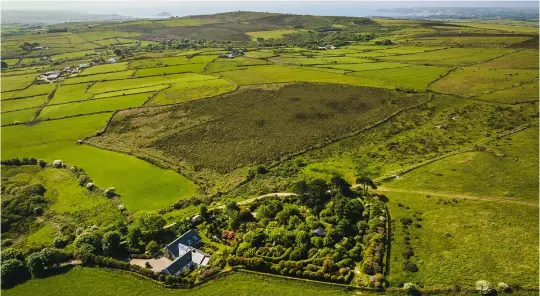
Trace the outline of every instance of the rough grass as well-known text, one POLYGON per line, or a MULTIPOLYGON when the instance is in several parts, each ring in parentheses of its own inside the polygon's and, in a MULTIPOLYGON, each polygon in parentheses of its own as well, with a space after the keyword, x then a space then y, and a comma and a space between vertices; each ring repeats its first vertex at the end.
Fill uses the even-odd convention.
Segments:
POLYGON ((406 67, 410 66, 409 64, 405 64, 386 62, 379 62, 377 63, 371 63, 353 64, 331 65, 322 65, 319 67, 325 67, 329 68, 345 70, 354 71, 365 71, 381 69, 406 67))
POLYGON ((23 74, 25 75, 6 76, 2 76, 1 79, 1 86, 2 92, 17 90, 24 88, 30 85, 38 76, 37 74, 23 74))
POLYGON ((419 102, 425 95, 408 95, 381 89, 324 84, 295 84, 285 86, 278 90, 251 89, 234 94, 209 100, 197 101, 161 109, 133 110, 119 113, 113 120, 108 131, 104 136, 93 138, 95 142, 124 150, 136 151, 160 158, 165 158, 176 163, 187 160, 191 166, 206 168, 223 173, 227 173, 242 166, 273 161, 293 152, 310 147, 331 138, 337 138, 352 131, 366 126, 400 109, 419 102))
POLYGON ((538 69, 539 61, 539 50, 526 49, 524 50, 509 54, 499 58, 483 63, 477 65, 478 67, 501 68, 513 68, 534 69, 538 69))
POLYGON ((75 102, 66 104, 46 106, 41 112, 38 118, 42 119, 59 118, 69 116, 87 114, 99 112, 106 112, 133 107, 141 106, 145 101, 151 97, 153 93, 139 93, 141 94, 136 94, 114 97, 99 99, 89 100, 82 102, 75 102))
POLYGON ((127 95, 141 93, 145 93, 158 91, 168 87, 168 83, 163 85, 158 85, 145 87, 128 89, 125 90, 108 92, 95 95, 95 96, 92 97, 96 99, 118 96, 127 95))
POLYGON ((273 38, 274 39, 279 39, 284 37, 284 35, 297 33, 302 31, 300 30, 288 30, 283 29, 283 30, 264 31, 248 32, 244 33, 252 37, 252 39, 262 38, 267 39, 273 38))
POLYGON ((464 287, 473 287, 475 282, 482 279, 495 283, 502 282, 516 284, 527 287, 538 287, 538 207, 497 202, 442 198, 416 194, 387 192, 386 194, 390 200, 389 207, 393 223, 394 238, 391 249, 391 262, 389 279, 391 283, 418 282, 429 287, 451 287, 455 284, 464 287), (419 271, 415 273, 404 271, 402 253, 405 249, 404 241, 405 235, 410 238, 410 244, 416 255, 410 259, 418 265, 419 271), (416 223, 415 212, 417 217, 422 219, 420 229, 412 225, 408 227, 408 236, 402 229, 401 218, 412 218, 416 223), (411 209, 402 208, 399 204, 405 205, 411 209))
POLYGON ((450 70, 451 68, 430 66, 408 66, 410 67, 405 67, 386 69, 366 71, 355 73, 349 73, 352 75, 374 79, 395 85, 403 86, 409 88, 419 90, 423 90, 427 87, 429 83, 439 78, 450 70))
POLYGON ((539 97, 538 79, 535 81, 527 84, 523 84, 518 86, 509 88, 502 90, 497 91, 490 93, 480 95, 478 98, 495 102, 506 103, 515 103, 529 101, 537 101, 539 97))
POLYGON ((38 107, 42 105, 47 99, 48 95, 36 96, 22 99, 6 100, 2 100, 1 103, 1 107, 2 113, 4 113, 9 111, 13 111, 22 109, 26 109, 34 107, 38 107))
POLYGON ((119 91, 127 89, 146 87, 165 84, 174 83, 188 83, 194 81, 198 81, 214 79, 216 78, 214 76, 191 73, 185 73, 181 74, 176 74, 159 76, 139 78, 127 79, 120 81, 110 81, 100 82, 93 85, 88 91, 97 94, 107 92, 115 91, 119 91))
POLYGON ((436 91, 464 95, 479 95, 511 87, 515 85, 533 80, 538 78, 538 70, 506 69, 494 69, 483 67, 463 67, 451 72, 450 74, 432 84, 430 88, 436 91))
POLYGON ((449 157, 412 171, 383 186, 387 187, 425 191, 460 194, 489 197, 501 197, 510 200, 522 200, 536 203, 538 199, 538 160, 538 128, 530 128, 489 144, 487 150, 482 152, 470 152, 449 157))
POLYGON ((388 61, 405 62, 419 64, 442 65, 454 66, 459 65, 469 65, 467 64, 482 62, 516 50, 501 48, 451 48, 448 49, 405 55, 382 57, 380 58, 388 61))
POLYGON ((236 85, 224 79, 215 79, 211 80, 197 81, 185 84, 186 83, 181 83, 175 84, 168 88, 161 91, 145 105, 153 105, 170 104, 189 101, 223 94, 232 91, 236 89, 236 85))
POLYGON ((386 83, 366 78, 362 78, 327 72, 295 67, 290 67, 275 65, 268 66, 256 66, 250 67, 244 70, 240 70, 220 73, 222 76, 230 79, 239 85, 261 84, 281 82, 315 82, 336 83, 361 86, 368 86, 388 88, 394 87, 386 83))
POLYGON ((177 65, 186 64, 190 61, 186 56, 180 56, 178 57, 157 58, 151 59, 143 59, 130 61, 129 65, 129 69, 149 68, 158 67, 177 65))

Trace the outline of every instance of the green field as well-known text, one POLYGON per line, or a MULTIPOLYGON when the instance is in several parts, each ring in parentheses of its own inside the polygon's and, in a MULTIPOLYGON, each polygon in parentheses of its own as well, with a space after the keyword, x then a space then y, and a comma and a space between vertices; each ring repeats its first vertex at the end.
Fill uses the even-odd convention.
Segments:
POLYGON ((269 39, 271 38, 276 39, 282 38, 285 36, 283 35, 292 34, 299 32, 298 30, 275 30, 273 31, 265 31, 249 32, 245 33, 250 36, 254 39, 260 38, 269 39))
POLYGON ((41 84, 37 85, 32 85, 29 87, 25 89, 18 91, 6 92, 2 92, 2 99, 17 98, 23 98, 40 95, 44 95, 48 94, 54 89, 55 85, 53 84, 41 84))
POLYGON ((346 70, 353 71, 365 71, 381 69, 396 68, 407 67, 411 65, 405 64, 394 63, 388 62, 381 62, 379 63, 373 63, 351 64, 337 65, 319 66, 322 67, 326 67, 336 69, 346 70))
POLYGON ((505 68, 513 68, 534 69, 538 69, 539 59, 539 54, 538 50, 531 50, 528 49, 509 54, 499 58, 483 63, 476 65, 481 67, 498 68, 496 69, 505 68))
POLYGON ((46 102, 48 96, 47 95, 41 96, 35 96, 22 99, 4 100, 1 101, 1 105, 2 113, 18 110, 41 106, 42 104, 46 102))
POLYGON ((405 67, 367 71, 349 74, 352 75, 379 80, 390 84, 402 86, 413 89, 420 90, 425 90, 429 83, 439 78, 450 70, 450 68, 430 66, 408 66, 410 67, 405 67))
POLYGON ((518 86, 505 89, 485 94, 478 96, 478 98, 495 102, 506 103, 513 103, 529 101, 537 101, 539 97, 538 79, 535 81, 527 84, 523 84, 518 86))
POLYGON ((85 69, 81 72, 80 76, 85 75, 90 75, 102 73, 115 72, 123 71, 127 70, 128 66, 128 62, 124 62, 120 63, 115 63, 102 65, 98 65, 90 67, 85 69))
POLYGON ((10 112, 1 114, 1 124, 4 125, 15 123, 19 123, 28 122, 32 120, 35 117, 36 113, 39 109, 40 108, 31 108, 33 109, 28 109, 17 111, 10 112))
POLYGON ((22 89, 30 85, 34 80, 34 79, 38 77, 38 75, 34 74, 26 74, 24 75, 8 76, 2 77, 1 82, 1 84, 2 92, 22 89))
POLYGON ((159 67, 176 65, 187 64, 190 60, 184 56, 180 56, 178 57, 160 58, 152 59, 148 59, 134 60, 130 62, 128 68, 131 69, 146 68, 159 67))
POLYGON ((109 73, 105 73, 93 75, 79 76, 67 79, 62 83, 67 84, 75 84, 89 82, 98 81, 115 80, 119 80, 127 78, 129 78, 136 72, 132 70, 125 70, 127 71, 122 71, 109 73))
POLYGON ((223 94, 232 91, 236 89, 237 86, 224 79, 214 79, 210 80, 197 81, 186 83, 177 83, 168 88, 162 90, 145 105, 156 105, 177 103, 206 98, 223 94))
POLYGON ((166 84, 162 85, 158 85, 145 87, 137 88, 133 88, 120 91, 117 91, 107 92, 95 95, 93 98, 96 99, 111 97, 127 95, 141 93, 146 93, 158 91, 168 87, 170 86, 166 84))
POLYGON ((466 65, 485 61, 516 51, 511 49, 495 48, 452 48, 448 49, 433 51, 408 55, 390 56, 381 58, 388 61, 403 62, 418 64, 443 65, 453 66, 460 65, 466 65))
POLYGON ((119 85, 118 81, 109 81, 99 82, 93 85, 88 91, 97 94, 108 92, 126 90, 124 89, 140 88, 171 83, 175 83, 207 80, 216 79, 212 76, 190 73, 185 73, 181 74, 177 74, 158 76, 139 78, 125 79, 119 85))
POLYGON ((181 65, 165 67, 155 68, 150 68, 140 69, 135 72, 134 77, 142 77, 160 75, 164 75, 180 73, 185 73, 189 72, 196 73, 200 73, 205 68, 206 64, 189 64, 185 65, 181 65))

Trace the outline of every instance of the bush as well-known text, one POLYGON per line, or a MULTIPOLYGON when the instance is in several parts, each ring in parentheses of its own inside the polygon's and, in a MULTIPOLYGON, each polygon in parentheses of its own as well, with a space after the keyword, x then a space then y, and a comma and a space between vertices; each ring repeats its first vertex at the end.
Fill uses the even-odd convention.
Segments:
POLYGON ((82 174, 84 175, 80 175, 78 179, 78 184, 81 186, 85 186, 87 184, 92 182, 91 178, 89 176, 82 174))
POLYGON ((16 259, 9 259, 7 260, 2 260, 1 269, 1 274, 2 288, 8 288, 14 286, 19 283, 29 278, 29 273, 27 268, 23 261, 16 259))
POLYGON ((12 259, 16 259, 22 261, 24 261, 24 257, 22 253, 18 250, 16 250, 12 248, 6 248, 8 249, 4 249, 0 254, 1 259, 0 260, 1 261, 3 262, 12 259))
POLYGON ((414 256, 414 253, 412 249, 411 248, 407 248, 402 254, 402 257, 406 260, 410 259, 410 257, 414 256))
POLYGON ((408 282, 409 283, 405 283, 404 286, 403 285, 405 291, 409 293, 413 293, 417 291, 418 290, 415 284, 408 282))
POLYGON ((417 272, 419 270, 416 264, 413 262, 407 260, 407 261, 404 262, 404 269, 410 272, 417 272))
POLYGON ((160 250, 161 249, 159 245, 158 245, 156 241, 153 240, 149 242, 146 247, 146 251, 148 254, 153 256, 157 254, 160 250))
POLYGON ((480 294, 484 295, 488 295, 492 293, 492 287, 491 283, 485 280, 481 280, 477 281, 475 286, 477 291, 479 291, 480 294))
POLYGON ((512 291, 512 290, 509 285, 503 282, 499 282, 501 283, 498 283, 498 287, 501 291, 506 292, 508 293, 512 291))

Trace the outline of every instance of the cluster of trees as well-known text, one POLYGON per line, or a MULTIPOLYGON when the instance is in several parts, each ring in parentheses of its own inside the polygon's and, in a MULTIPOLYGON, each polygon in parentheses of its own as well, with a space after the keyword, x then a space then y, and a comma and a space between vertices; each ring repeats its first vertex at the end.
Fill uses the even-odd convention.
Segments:
MULTIPOLYGON (((34 158, 24 158, 21 160, 18 158, 13 158, 11 159, 3 160, 0 162, 2 165, 11 166, 31 165, 35 165, 38 164, 38 160, 34 158)), ((39 160, 40 167, 44 162, 43 160, 39 160)))
POLYGON ((2 287, 5 288, 13 286, 26 280, 32 277, 41 277, 47 274, 52 269, 60 266, 60 264, 69 260, 71 256, 63 251, 51 248, 45 248, 38 252, 33 253, 25 258, 21 252, 14 249, 9 248, 1 251, 1 263, 2 261, 1 271, 2 287))
POLYGON ((386 246, 386 218, 387 216, 386 207, 383 202, 377 196, 367 198, 368 202, 366 208, 369 213, 369 223, 368 221, 369 232, 364 239, 366 247, 363 260, 362 267, 363 272, 369 275, 379 274, 383 273, 384 262, 384 257, 386 246))
POLYGON ((44 194, 46 190, 44 186, 40 184, 30 184, 20 181, 14 181, 9 179, 7 180, 2 180, 0 191, 2 195, 1 206, 2 204, 1 227, 2 234, 9 231, 16 233, 21 233, 25 232, 34 220, 36 216, 42 215, 47 204, 44 194))

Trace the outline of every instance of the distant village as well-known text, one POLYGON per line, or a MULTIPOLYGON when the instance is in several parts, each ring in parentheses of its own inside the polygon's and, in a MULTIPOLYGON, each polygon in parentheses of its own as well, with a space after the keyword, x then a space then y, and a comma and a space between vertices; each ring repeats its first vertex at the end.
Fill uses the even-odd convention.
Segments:
MULTIPOLYGON (((50 83, 51 82, 55 82, 63 76, 65 77, 68 76, 80 73, 84 69, 92 66, 102 64, 106 64, 103 62, 91 62, 89 63, 82 63, 77 66, 71 67, 66 67, 60 70, 55 70, 46 72, 37 78, 38 81, 46 82, 50 83)), ((108 59, 106 63, 115 63, 118 62, 118 58, 113 58, 108 59)))

